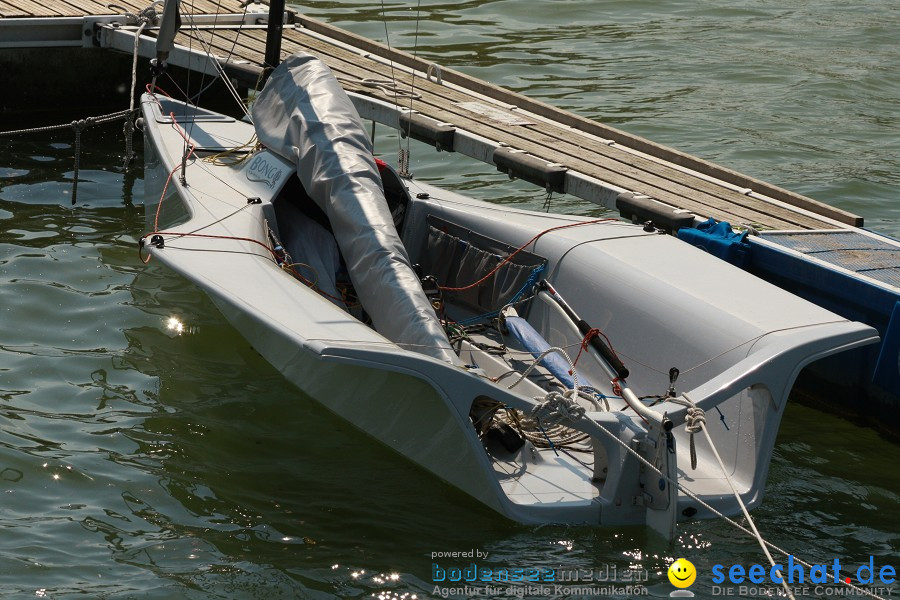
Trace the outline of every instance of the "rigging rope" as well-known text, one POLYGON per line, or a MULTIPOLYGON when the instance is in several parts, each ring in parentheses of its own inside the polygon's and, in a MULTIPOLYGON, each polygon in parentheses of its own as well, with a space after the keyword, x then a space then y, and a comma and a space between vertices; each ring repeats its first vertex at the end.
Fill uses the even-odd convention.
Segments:
POLYGON ((538 277, 545 269, 545 265, 542 264, 535 268, 523 285, 501 309, 478 315, 460 321, 457 323, 464 326, 477 323, 486 319, 491 319, 499 315, 506 307, 530 300, 533 296, 523 299, 525 293, 534 288, 538 277))
POLYGON ((519 384, 527 378, 531 371, 535 369, 540 362, 548 355, 554 353, 560 354, 572 367, 572 373, 575 389, 578 390, 578 379, 571 359, 564 349, 557 347, 550 347, 542 352, 539 356, 535 357, 532 363, 520 376, 515 382, 507 387, 507 389, 511 389, 519 384))
POLYGON ((0 137, 8 137, 27 134, 48 132, 66 129, 76 129, 76 127, 86 128, 92 126, 110 122, 130 116, 131 110, 123 110, 118 112, 97 116, 88 117, 68 123, 46 126, 4 131, 0 132, 0 137))
POLYGON ((262 148, 262 144, 258 140, 257 135, 254 133, 250 140, 238 146, 207 156, 202 159, 205 162, 216 166, 231 167, 239 165, 247 160, 257 151, 262 148))
MULTIPOLYGON (((163 0, 156 0, 137 14, 133 14, 126 8, 113 4, 108 4, 107 8, 118 8, 122 9, 126 17, 137 21, 139 25, 134 37, 131 86, 129 101, 129 111, 133 113, 135 109, 135 95, 137 80, 137 71, 140 37, 147 24, 157 25, 159 20, 155 8, 157 4, 163 4, 163 0)), ((127 172, 136 157, 133 148, 133 135, 135 128, 133 120, 129 117, 123 125, 123 132, 125 139, 125 154, 123 158, 123 170, 127 172)))
POLYGON ((695 470, 697 466, 697 457, 695 443, 695 434, 701 431, 705 431, 706 420, 704 411, 698 407, 684 395, 684 398, 672 397, 668 397, 667 400, 673 403, 681 405, 686 407, 686 430, 690 435, 689 440, 691 464, 692 470, 695 470))
MULTIPOLYGON (((252 0, 240 3, 244 10, 242 14, 242 18, 234 39, 228 53, 223 62, 227 64, 230 62, 236 48, 237 43, 243 31, 248 10, 250 4, 254 2, 252 0)), ((199 103, 201 95, 219 80, 215 76, 209 83, 204 86, 193 96, 188 100, 195 105, 199 103)), ((253 91, 258 91, 259 85, 265 71, 261 69, 255 86, 253 91)), ((201 78, 201 85, 203 85, 203 78, 201 78)), ((187 99, 187 94, 184 95, 187 99)))
MULTIPOLYGON (((408 124, 406 135, 406 150, 404 158, 406 163, 405 174, 409 178, 410 145, 411 139, 412 119, 410 117, 408 124)), ((419 35, 420 13, 421 0, 418 0, 416 11, 416 24, 414 40, 413 59, 417 58, 418 39, 419 35)), ((413 68, 412 73, 409 97, 409 116, 411 117, 413 113, 413 101, 416 95, 415 90, 416 70, 413 68)))
MULTIPOLYGON (((692 425, 695 431, 699 429, 703 432, 706 440, 721 469, 723 474, 747 521, 770 564, 773 572, 777 573, 784 589, 788 597, 794 600, 793 594, 784 577, 781 576, 781 571, 775 569, 776 564, 753 520, 747 508, 736 489, 732 480, 719 454, 705 425, 705 418, 696 418, 696 413, 692 425)), ((700 410, 687 394, 683 392, 683 404, 696 411, 700 410)), ((693 446, 693 432, 692 435, 691 449, 693 464, 697 463, 693 446)))
MULTIPOLYGON (((752 531, 724 514, 703 500, 675 479, 671 478, 610 431, 602 427, 595 427, 612 441, 616 443, 640 462, 669 483, 676 486, 679 490, 715 515, 742 532, 755 538, 767 548, 771 548, 786 557, 793 557, 796 562, 810 569, 815 565, 795 556, 786 550, 766 540, 759 535, 754 524, 754 530, 752 531)), ((878 600, 886 600, 886 599, 868 590, 855 585, 843 578, 838 581, 860 594, 878 600)), ((771 555, 766 551, 767 557, 771 555)))
MULTIPOLYGON (((193 15, 187 13, 186 17, 192 30, 194 30, 197 39, 203 47, 207 57, 216 70, 218 74, 229 93, 236 102, 248 120, 252 123, 252 117, 250 112, 238 93, 230 79, 224 71, 224 69, 218 60, 214 57, 211 47, 202 36, 199 27, 194 23, 193 15)), ((211 39, 213 39, 215 32, 211 32, 211 39)), ((189 36, 193 40, 195 36, 189 36)))
POLYGON ((65 129, 71 129, 76 133, 73 147, 74 153, 72 204, 76 204, 78 179, 80 170, 81 138, 82 132, 89 127, 110 122, 124 118, 130 120, 134 111, 130 109, 104 115, 88 117, 63 124, 5 131, 0 132, 0 138, 37 133, 50 132, 65 129))
MULTIPOLYGON (((605 400, 605 396, 590 388, 579 385, 573 362, 566 351, 560 347, 551 347, 536 357, 532 356, 532 361, 528 368, 506 389, 511 389, 523 382, 545 357, 553 352, 559 354, 570 364, 574 387, 563 392, 552 390, 543 397, 534 397, 536 404, 529 415, 519 415, 515 409, 504 408, 505 415, 498 415, 498 419, 516 428, 523 437, 538 447, 548 447, 555 450, 585 442, 590 438, 588 434, 564 425, 564 422, 575 423, 586 415, 586 408, 575 400, 581 398, 589 402, 598 410, 604 410, 598 400, 598 396, 605 400)), ((502 376, 493 381, 499 381, 502 376)), ((609 408, 607 401, 606 410, 609 408)))
MULTIPOLYGON (((394 104, 399 107, 400 105, 397 84, 397 80, 394 68, 394 62, 392 56, 392 50, 385 11, 385 7, 384 0, 381 0, 381 13, 385 34, 385 39, 389 52, 388 57, 391 75, 391 79, 393 83, 392 88, 394 92, 394 104)), ((402 139, 398 135, 398 154, 400 170, 400 176, 409 177, 408 166, 408 153, 404 155, 404 150, 402 146, 402 139)))

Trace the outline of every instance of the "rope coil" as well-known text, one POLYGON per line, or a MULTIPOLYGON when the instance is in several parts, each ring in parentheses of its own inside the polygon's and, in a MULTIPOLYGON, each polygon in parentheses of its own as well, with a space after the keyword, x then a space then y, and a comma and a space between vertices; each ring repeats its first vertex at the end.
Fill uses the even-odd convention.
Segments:
POLYGON ((547 394, 542 401, 531 410, 531 416, 540 424, 558 425, 565 422, 573 424, 585 416, 587 410, 575 401, 571 396, 577 390, 569 390, 564 393, 553 391, 547 394))
MULTIPOLYGON (((533 359, 531 365, 506 389, 511 389, 526 379, 531 372, 548 354, 557 353, 564 357, 571 367, 575 387, 564 392, 550 391, 543 397, 534 397, 536 404, 529 414, 520 413, 514 409, 506 408, 505 415, 499 417, 502 421, 516 428, 521 435, 537 447, 548 447, 553 449, 569 447, 587 441, 591 436, 568 426, 586 417, 587 409, 576 401, 580 398, 591 403, 596 410, 604 410, 598 398, 606 399, 591 388, 579 386, 572 360, 563 348, 551 347, 533 359)), ((609 409, 608 402, 605 409, 609 409)))

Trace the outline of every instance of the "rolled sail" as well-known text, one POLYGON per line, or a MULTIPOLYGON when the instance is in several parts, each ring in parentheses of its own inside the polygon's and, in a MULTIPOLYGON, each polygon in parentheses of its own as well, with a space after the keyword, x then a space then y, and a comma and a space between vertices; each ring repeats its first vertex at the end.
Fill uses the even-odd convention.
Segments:
POLYGON ((401 346, 455 364, 460 364, 438 319, 423 291, 395 227, 384 194, 380 175, 374 159, 372 147, 356 109, 327 66, 313 56, 298 52, 280 64, 274 71, 253 106, 252 113, 258 139, 269 149, 296 164, 298 177, 307 193, 327 215, 357 295, 379 333, 401 346))

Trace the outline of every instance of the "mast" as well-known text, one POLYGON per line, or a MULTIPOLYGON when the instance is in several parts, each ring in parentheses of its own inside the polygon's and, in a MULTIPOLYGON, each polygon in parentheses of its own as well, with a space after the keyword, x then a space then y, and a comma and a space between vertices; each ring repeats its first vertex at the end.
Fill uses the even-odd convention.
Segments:
POLYGON ((266 42, 266 47, 263 67, 267 72, 277 67, 280 62, 280 57, 285 5, 285 0, 270 0, 266 42))
POLYGON ((167 66, 167 60, 170 52, 174 47, 174 41, 181 24, 178 0, 166 0, 160 22, 159 31, 157 35, 156 46, 157 54, 156 58, 152 61, 153 85, 155 88, 156 78, 160 73, 164 72, 167 66))

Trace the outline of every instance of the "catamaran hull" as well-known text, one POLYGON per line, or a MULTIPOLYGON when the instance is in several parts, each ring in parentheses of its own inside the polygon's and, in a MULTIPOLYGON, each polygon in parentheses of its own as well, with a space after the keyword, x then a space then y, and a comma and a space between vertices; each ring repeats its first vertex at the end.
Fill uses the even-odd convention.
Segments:
MULTIPOLYGON (((672 420, 678 479, 690 487, 693 496, 678 492, 667 506, 646 491, 648 484, 665 490, 669 483, 646 474, 639 460, 664 438, 649 436, 638 416, 625 411, 588 413, 586 426, 595 450, 586 459, 609 464, 609 473, 592 472, 577 458, 527 446, 517 455, 500 459, 487 451, 469 416, 478 398, 513 407, 535 406, 532 398, 497 384, 470 365, 456 365, 398 346, 279 268, 272 259, 266 232, 274 216, 272 204, 291 172, 291 165, 265 150, 239 166, 214 166, 190 157, 185 184, 178 180, 184 145, 173 102, 144 97, 146 156, 146 207, 151 255, 200 286, 247 341, 304 393, 355 426, 496 511, 515 521, 641 525, 660 512, 675 520, 711 515, 697 497, 727 515, 739 512, 725 479, 703 440, 696 441, 701 460, 696 470, 690 468, 684 407, 668 403, 652 409, 672 420)), ((877 341, 874 331, 805 303, 672 238, 653 235, 621 223, 580 226, 584 218, 507 209, 406 180, 412 195, 402 239, 416 262, 429 246, 427 221, 436 218, 517 248, 540 232, 566 224, 576 226, 544 236, 533 249, 546 258, 546 277, 565 291, 577 313, 609 335, 628 362, 639 393, 665 392, 669 366, 686 365, 680 384, 700 407, 722 418, 708 419, 710 432, 745 503, 760 502, 775 438, 790 387, 803 365, 824 356, 877 341)), ((211 112, 195 111, 183 118, 193 121, 192 137, 209 148, 238 146, 252 136, 252 127, 211 112)), ((528 318, 552 344, 576 348, 581 336, 548 307, 533 300, 528 318)), ((609 389, 609 378, 586 357, 579 364, 578 373, 609 389)))

